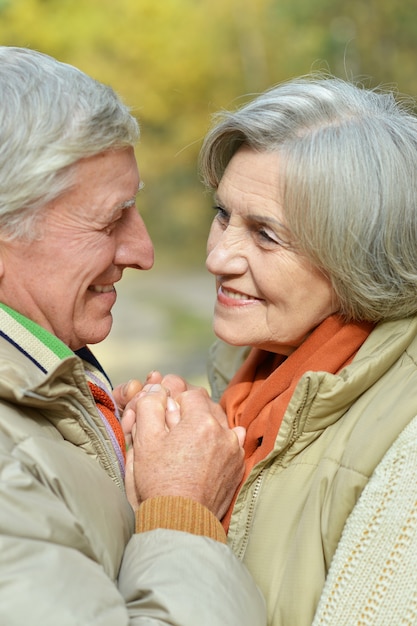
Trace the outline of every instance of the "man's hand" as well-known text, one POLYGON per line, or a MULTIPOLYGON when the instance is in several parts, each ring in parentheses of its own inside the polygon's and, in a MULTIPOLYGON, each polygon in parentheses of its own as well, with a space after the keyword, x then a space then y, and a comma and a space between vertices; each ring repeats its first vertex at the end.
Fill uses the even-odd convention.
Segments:
POLYGON ((191 498, 206 506, 221 520, 244 473, 244 457, 243 444, 245 433, 243 428, 229 429, 225 415, 220 406, 211 401, 206 391, 200 388, 186 391, 176 397, 177 416, 171 420, 169 407, 174 401, 162 385, 152 385, 147 393, 142 392, 136 402, 135 421, 132 430, 132 449, 127 456, 126 487, 130 503, 135 507, 142 501, 153 496, 177 495, 191 498))

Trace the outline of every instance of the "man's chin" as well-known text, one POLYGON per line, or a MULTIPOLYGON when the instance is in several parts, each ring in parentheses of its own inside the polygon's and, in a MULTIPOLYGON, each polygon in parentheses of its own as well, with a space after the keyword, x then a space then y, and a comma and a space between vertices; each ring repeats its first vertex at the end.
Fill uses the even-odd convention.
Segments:
POLYGON ((107 338, 111 331, 113 320, 110 313, 105 320, 102 319, 96 322, 88 331, 82 334, 82 337, 78 343, 83 343, 77 349, 86 345, 92 345, 99 344, 107 338))

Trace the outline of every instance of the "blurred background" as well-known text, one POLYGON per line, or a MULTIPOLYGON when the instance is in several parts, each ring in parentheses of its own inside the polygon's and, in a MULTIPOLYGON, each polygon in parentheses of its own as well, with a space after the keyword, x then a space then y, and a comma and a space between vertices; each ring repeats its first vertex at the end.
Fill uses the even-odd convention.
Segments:
POLYGON ((129 271, 119 287, 111 336, 94 350, 115 383, 134 377, 143 378, 149 370, 174 371, 204 385, 207 347, 213 339, 210 320, 214 299, 213 281, 204 270, 205 241, 212 215, 211 200, 200 184, 196 165, 199 148, 214 111, 234 107, 276 83, 321 68, 343 78, 358 78, 367 86, 389 85, 417 97, 417 24, 415 0, 215 0, 57 0, 0 0, 0 44, 34 48, 78 67, 99 80, 112 85, 139 118, 142 138, 136 152, 145 187, 139 198, 139 207, 155 244, 156 258, 154 270, 142 273, 129 271))

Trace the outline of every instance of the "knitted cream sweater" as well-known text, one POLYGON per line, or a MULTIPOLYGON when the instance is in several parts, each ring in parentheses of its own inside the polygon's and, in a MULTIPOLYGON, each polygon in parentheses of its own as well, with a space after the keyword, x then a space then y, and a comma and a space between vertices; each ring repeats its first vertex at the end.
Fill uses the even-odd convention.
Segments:
POLYGON ((417 624, 417 416, 403 431, 379 464, 347 521, 330 569, 312 626, 397 626, 417 624))

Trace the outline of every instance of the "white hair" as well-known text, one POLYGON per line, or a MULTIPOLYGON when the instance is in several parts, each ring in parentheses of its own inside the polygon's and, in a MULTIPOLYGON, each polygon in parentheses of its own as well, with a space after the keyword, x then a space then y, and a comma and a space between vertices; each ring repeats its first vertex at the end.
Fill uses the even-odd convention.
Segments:
POLYGON ((121 149, 135 144, 139 136, 138 123, 111 88, 93 79, 74 67, 39 52, 22 48, 0 47, 0 232, 7 237, 33 237, 37 219, 42 213, 42 207, 69 189, 73 181, 73 165, 80 160, 111 149, 121 149))

